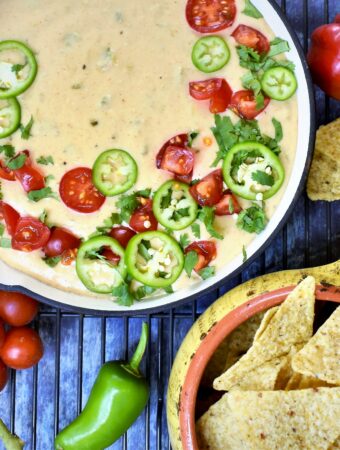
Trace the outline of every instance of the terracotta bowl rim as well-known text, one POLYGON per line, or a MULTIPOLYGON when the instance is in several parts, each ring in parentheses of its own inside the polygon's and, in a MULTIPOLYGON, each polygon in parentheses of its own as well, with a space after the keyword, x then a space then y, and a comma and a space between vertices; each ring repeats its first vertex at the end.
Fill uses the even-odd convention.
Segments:
MULTIPOLYGON (((199 450, 197 442, 195 427, 195 414, 196 400, 199 386, 206 366, 212 355, 216 350, 222 341, 236 328, 246 320, 255 314, 264 310, 275 306, 283 302, 287 296, 297 285, 292 285, 261 294, 246 302, 231 311, 215 324, 201 342, 188 366, 180 397, 180 408, 179 412, 180 432, 183 450, 199 450)), ((340 303, 340 291, 338 287, 318 285, 316 288, 316 299, 331 302, 340 303)))

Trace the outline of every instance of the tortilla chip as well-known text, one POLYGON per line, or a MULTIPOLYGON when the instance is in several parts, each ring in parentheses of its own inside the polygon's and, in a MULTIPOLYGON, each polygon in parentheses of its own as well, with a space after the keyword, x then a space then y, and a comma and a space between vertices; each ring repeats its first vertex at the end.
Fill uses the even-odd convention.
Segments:
POLYGON ((311 339, 294 357, 292 363, 294 371, 326 382, 331 384, 340 385, 340 306, 335 311, 323 325, 319 329, 311 339))
POLYGON ((337 120, 325 126, 321 126, 317 133, 314 155, 308 178, 307 187, 307 191, 308 197, 312 200, 321 200, 332 201, 340 199, 340 117, 337 120))
MULTIPOLYGON (((340 433, 340 388, 322 388, 318 389, 309 389, 294 391, 283 391, 249 392, 237 391, 225 394, 219 402, 227 403, 240 431, 241 439, 246 442, 246 446, 238 448, 253 450, 273 450, 292 449, 327 450, 331 444, 335 442, 340 433)), ((228 434, 224 438, 228 441, 228 434)), ((212 450, 215 447, 208 447, 212 450)), ((216 407, 216 412, 220 411, 216 407)))
POLYGON ((330 384, 324 381, 316 379, 315 377, 306 376, 299 373, 293 372, 292 376, 291 377, 287 383, 285 389, 286 391, 290 390, 307 389, 311 388, 328 387, 334 387, 335 385, 330 384))
POLYGON ((329 450, 336 450, 340 449, 340 435, 337 440, 329 447, 329 450))
POLYGON ((222 342, 213 355, 208 364, 203 375, 201 383, 203 387, 208 387, 212 386, 213 380, 234 364, 242 356, 246 353, 253 343, 255 333, 260 325, 265 313, 261 312, 251 317, 243 323, 235 330, 222 342))
POLYGON ((260 325, 254 337, 254 341, 257 341, 266 329, 270 322, 273 317, 279 308, 280 307, 274 307, 266 311, 266 312, 260 325))
POLYGON ((259 336, 247 353, 235 364, 223 374, 214 380, 213 387, 218 390, 229 390, 239 383, 249 372, 270 361, 288 354, 293 346, 304 344, 309 340, 312 335, 313 329, 315 294, 315 281, 313 277, 308 277, 301 282, 287 298, 271 318, 268 324, 259 336))

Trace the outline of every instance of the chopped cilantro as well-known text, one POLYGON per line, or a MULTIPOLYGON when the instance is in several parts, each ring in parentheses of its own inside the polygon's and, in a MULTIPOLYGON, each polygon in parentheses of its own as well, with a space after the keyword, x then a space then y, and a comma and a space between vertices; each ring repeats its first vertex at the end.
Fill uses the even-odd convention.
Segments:
POLYGON ((242 13, 248 16, 258 19, 263 17, 263 16, 259 10, 252 4, 250 0, 245 0, 245 7, 242 13))
POLYGON ((194 131, 190 133, 188 139, 188 147, 192 147, 193 141, 198 137, 199 133, 200 132, 194 131))
POLYGON ((262 185, 267 186, 273 186, 275 181, 273 176, 263 171, 259 170, 256 170, 258 171, 252 173, 252 179, 256 182, 262 185))
POLYGON ((144 286, 139 286, 135 292, 133 293, 136 299, 136 300, 140 300, 147 296, 148 296, 154 293, 157 290, 154 288, 149 286, 143 285, 144 286))
POLYGON ((110 217, 104 220, 103 224, 100 226, 96 227, 96 231, 89 236, 91 237, 108 234, 110 232, 114 225, 122 223, 122 219, 119 213, 112 213, 110 217))
POLYGON ((215 275, 215 267, 213 266, 208 266, 202 269, 198 272, 202 279, 205 280, 215 275))
POLYGON ((139 197, 149 198, 151 194, 151 189, 143 189, 145 190, 137 191, 129 195, 125 195, 121 196, 116 205, 120 210, 120 214, 123 221, 129 222, 131 216, 135 209, 140 206, 139 197))
POLYGON ((168 286, 162 289, 168 294, 170 294, 174 293, 173 287, 171 286, 172 285, 168 286))
POLYGON ((48 164, 54 165, 54 161, 52 156, 46 156, 48 157, 41 156, 37 159, 37 163, 43 165, 50 165, 48 164))
POLYGON ((238 217, 237 224, 238 228, 250 233, 256 233, 258 234, 264 230, 266 225, 267 221, 264 210, 258 205, 254 203, 252 206, 242 211, 241 212, 238 217))
POLYGON ((126 306, 130 306, 134 303, 135 297, 131 291, 129 285, 123 282, 123 283, 116 287, 112 289, 112 295, 117 298, 117 302, 119 305, 126 306))
POLYGON ((55 257, 46 257, 42 258, 43 260, 49 267, 53 268, 57 266, 61 260, 61 256, 57 256, 55 257))
POLYGON ((194 235, 197 239, 200 239, 201 235, 200 226, 198 223, 195 223, 191 225, 191 229, 194 235))
POLYGON ((188 276, 191 277, 192 272, 194 269, 194 268, 198 261, 198 254, 194 251, 190 251, 185 255, 184 268, 188 276))
POLYGON ((6 162, 6 166, 11 170, 15 170, 19 169, 24 166, 25 162, 26 162, 27 156, 25 153, 20 153, 15 157, 11 159, 6 162))
POLYGON ((179 238, 180 244, 180 246, 183 248, 181 249, 185 249, 190 243, 189 237, 187 233, 180 235, 180 240, 179 238))
POLYGON ((52 174, 48 175, 45 177, 45 182, 47 183, 52 180, 55 179, 54 175, 50 175, 52 174))
POLYGON ((7 238, 5 238, 1 237, 0 240, 0 247, 3 248, 10 248, 12 247, 11 243, 11 239, 7 238))
POLYGON ((281 123, 275 118, 272 118, 272 122, 275 130, 275 140, 276 142, 280 142, 282 140, 283 136, 283 132, 281 123))
POLYGON ((31 118, 27 125, 25 126, 21 124, 20 126, 21 134, 22 139, 27 140, 28 140, 31 135, 31 130, 34 123, 34 120, 32 115, 31 118))
POLYGON ((198 215, 198 219, 204 223, 209 234, 217 239, 223 240, 224 239, 223 235, 222 235, 215 230, 213 226, 215 215, 213 208, 205 206, 200 210, 198 215))
POLYGON ((272 57, 282 53, 290 51, 290 47, 288 42, 278 37, 277 37, 272 41, 270 43, 270 50, 267 56, 272 57))
POLYGON ((7 158, 12 158, 15 154, 15 150, 13 146, 9 144, 4 144, 6 145, 0 145, 0 153, 4 153, 7 158))
POLYGON ((56 193, 52 191, 53 190, 49 187, 46 187, 39 190, 35 190, 31 191, 27 194, 28 198, 32 201, 37 202, 45 198, 53 198, 57 200, 58 200, 58 197, 56 193))
POLYGON ((234 214, 234 210, 235 211, 233 198, 230 196, 228 204, 229 208, 229 212, 231 215, 234 214))
POLYGON ((247 260, 248 259, 246 249, 244 245, 243 244, 242 250, 243 258, 243 262, 244 264, 247 260))

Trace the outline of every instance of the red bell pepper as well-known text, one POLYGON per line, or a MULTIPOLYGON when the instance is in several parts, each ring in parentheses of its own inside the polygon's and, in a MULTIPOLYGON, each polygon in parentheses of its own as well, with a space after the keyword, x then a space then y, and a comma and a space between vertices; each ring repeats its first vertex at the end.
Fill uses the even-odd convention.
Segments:
POLYGON ((312 74, 314 82, 328 95, 340 101, 340 14, 338 14, 335 19, 334 23, 322 25, 313 32, 311 38, 311 46, 308 53, 307 58, 312 74))

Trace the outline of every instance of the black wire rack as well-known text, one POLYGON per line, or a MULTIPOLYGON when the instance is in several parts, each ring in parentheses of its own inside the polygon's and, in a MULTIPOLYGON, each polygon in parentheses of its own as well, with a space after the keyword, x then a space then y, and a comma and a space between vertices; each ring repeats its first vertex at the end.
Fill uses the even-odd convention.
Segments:
MULTIPOLYGON (((151 449, 164 450, 170 449, 166 420, 166 389, 173 359, 185 335, 199 315, 219 296, 246 280, 265 273, 292 268, 310 267, 335 261, 340 255, 340 202, 330 204, 323 202, 310 203, 304 194, 299 200, 287 224, 266 251, 242 273, 216 292, 200 298, 186 306, 150 315, 136 315, 129 317, 102 317, 72 313, 42 306, 35 325, 45 343, 45 355, 39 366, 31 370, 12 372, 8 386, 0 395, 0 416, 10 428, 25 440, 27 450, 52 450, 55 434, 72 420, 82 410, 99 369, 105 360, 129 358, 138 339, 142 322, 146 321, 150 328, 150 340, 143 368, 151 387, 151 397, 146 410, 128 432, 111 449, 122 449, 147 450, 151 449)), ((296 32, 306 51, 311 30, 324 23, 331 21, 340 10, 338 0, 277 0, 296 32)), ((319 89, 316 93, 318 125, 326 123, 340 116, 340 103, 326 97, 319 89)))

